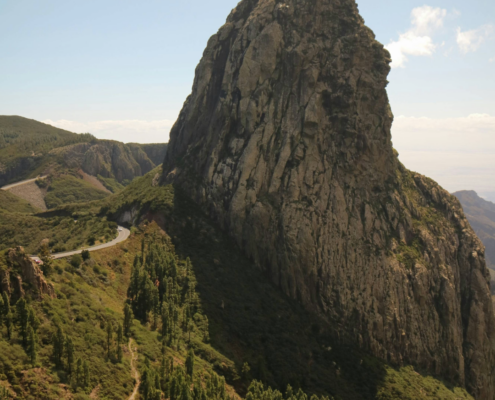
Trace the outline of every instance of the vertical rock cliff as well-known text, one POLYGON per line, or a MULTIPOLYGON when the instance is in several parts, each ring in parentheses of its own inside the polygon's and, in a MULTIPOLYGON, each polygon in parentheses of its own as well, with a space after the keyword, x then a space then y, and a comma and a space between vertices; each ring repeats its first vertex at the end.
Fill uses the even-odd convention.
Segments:
POLYGON ((164 165, 163 182, 177 185, 216 220, 285 293, 332 322, 336 334, 347 343, 354 344, 390 362, 400 364, 411 363, 468 388, 478 399, 494 399, 495 327, 483 246, 471 229, 457 200, 429 179, 409 171, 400 164, 392 146, 390 129, 393 117, 386 92, 390 56, 365 25, 353 0, 242 0, 223 26, 209 41, 197 70, 193 88, 173 129, 164 165))

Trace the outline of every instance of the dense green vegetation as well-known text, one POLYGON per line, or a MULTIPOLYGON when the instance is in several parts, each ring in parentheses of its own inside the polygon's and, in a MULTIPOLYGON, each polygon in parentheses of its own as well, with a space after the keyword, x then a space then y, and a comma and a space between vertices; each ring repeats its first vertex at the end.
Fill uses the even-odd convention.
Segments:
POLYGON ((55 252, 77 249, 84 246, 88 246, 102 242, 106 242, 115 238, 117 232, 115 223, 98 217, 93 215, 79 215, 60 217, 55 216, 48 218, 27 214, 5 212, 0 209, 0 250, 20 245, 23 246, 28 253, 32 254, 37 252, 42 240, 48 239, 50 249, 55 252))
POLYGON ((49 209, 57 207, 64 204, 71 203, 85 202, 102 199, 108 196, 108 193, 101 191, 85 181, 77 178, 71 175, 60 175, 51 182, 48 187, 48 191, 45 198, 45 203, 49 209))
MULTIPOLYGON (((55 262, 55 272, 51 277, 56 289, 57 299, 46 297, 40 302, 33 299, 28 292, 26 298, 17 299, 3 295, 3 316, 11 314, 11 335, 5 321, 0 330, 0 386, 4 386, 17 393, 17 398, 26 399, 36 398, 51 399, 65 398, 65 392, 78 393, 76 399, 87 399, 89 393, 97 387, 102 398, 123 399, 135 384, 129 374, 129 360, 125 358, 118 359, 119 347, 117 338, 118 328, 122 322, 119 314, 103 306, 97 294, 109 285, 109 269, 89 260, 78 269, 74 269, 66 260, 55 262), (108 331, 112 332, 112 339, 108 340, 108 331), (10 312, 6 308, 10 301, 10 312), (29 334, 33 329, 34 335, 29 334)), ((4 259, 2 267, 7 265, 4 259)))
POLYGON ((0 190, 0 212, 3 211, 11 213, 35 213, 39 211, 39 210, 32 206, 26 201, 14 195, 7 191, 0 190))
POLYGON ((104 185, 106 189, 110 190, 113 194, 123 189, 124 185, 120 183, 116 180, 112 178, 105 178, 100 175, 96 176, 100 182, 104 185))

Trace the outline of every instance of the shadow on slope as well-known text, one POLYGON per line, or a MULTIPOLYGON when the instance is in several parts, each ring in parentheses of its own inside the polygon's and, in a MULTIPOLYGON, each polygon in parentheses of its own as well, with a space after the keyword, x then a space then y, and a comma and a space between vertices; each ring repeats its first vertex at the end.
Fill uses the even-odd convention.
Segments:
MULTIPOLYGON (((239 374, 243 363, 248 362, 251 367, 251 377, 260 379, 274 387, 282 389, 288 384, 316 394, 327 393, 341 399, 413 399, 424 398, 439 399, 470 398, 463 389, 450 390, 439 381, 419 374, 411 367, 395 369, 375 358, 354 349, 340 345, 338 339, 329 335, 330 329, 326 322, 316 315, 311 315, 297 303, 285 296, 252 262, 242 255, 233 241, 218 229, 192 202, 170 186, 153 186, 158 170, 154 170, 141 179, 135 181, 121 193, 107 200, 102 212, 120 220, 134 218, 134 223, 144 219, 156 221, 170 236, 181 258, 190 257, 196 275, 205 313, 210 321, 211 345, 236 363, 239 374)), ((238 392, 242 393, 245 388, 237 387, 238 392)))

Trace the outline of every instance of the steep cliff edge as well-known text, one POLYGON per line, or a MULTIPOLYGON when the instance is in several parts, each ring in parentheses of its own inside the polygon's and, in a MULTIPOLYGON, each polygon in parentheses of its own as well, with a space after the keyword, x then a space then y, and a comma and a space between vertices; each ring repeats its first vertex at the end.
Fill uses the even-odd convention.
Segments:
POLYGON ((458 198, 462 205, 465 213, 471 225, 482 242, 485 246, 486 250, 486 260, 489 268, 495 269, 495 204, 480 197, 473 191, 460 191, 452 194, 458 198))
POLYGON ((331 322, 342 341, 356 345, 394 364, 411 363, 468 388, 478 399, 494 399, 495 327, 483 247, 467 222, 458 201, 429 179, 406 170, 399 162, 392 147, 390 130, 393 117, 385 90, 391 57, 362 21, 354 1, 304 0, 242 0, 219 32, 210 39, 197 70, 193 88, 173 129, 164 164, 163 182, 177 184, 219 223, 284 292, 331 322))

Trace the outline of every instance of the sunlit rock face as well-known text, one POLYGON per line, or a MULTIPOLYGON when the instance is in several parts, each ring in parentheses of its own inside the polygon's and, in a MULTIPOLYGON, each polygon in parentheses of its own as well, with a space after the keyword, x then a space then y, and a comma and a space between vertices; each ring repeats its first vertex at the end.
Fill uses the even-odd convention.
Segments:
POLYGON ((175 184, 202 207, 272 279, 286 293, 331 322, 342 341, 359 347, 395 364, 413 364, 468 388, 478 399, 493 399, 495 327, 483 247, 467 222, 458 201, 431 180, 407 170, 399 162, 391 141, 392 116, 386 91, 390 56, 362 21, 354 0, 244 0, 232 11, 225 24, 210 40, 197 68, 193 88, 171 133, 162 182, 175 184))

